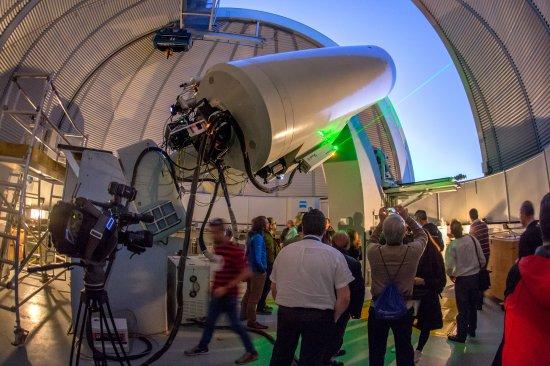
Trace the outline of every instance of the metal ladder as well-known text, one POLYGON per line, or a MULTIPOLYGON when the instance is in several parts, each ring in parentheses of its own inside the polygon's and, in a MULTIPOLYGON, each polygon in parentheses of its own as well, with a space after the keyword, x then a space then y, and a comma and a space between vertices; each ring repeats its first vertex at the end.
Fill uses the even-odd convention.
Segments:
POLYGON ((69 145, 75 145, 66 137, 75 137, 81 139, 79 146, 86 146, 88 137, 77 127, 64 106, 62 100, 49 75, 28 73, 15 73, 12 78, 0 110, 0 123, 14 122, 24 131, 22 139, 27 144, 25 155, 20 158, 0 156, 0 162, 17 166, 18 174, 11 174, 9 180, 0 180, 0 213, 4 213, 5 229, 0 234, 0 291, 4 290, 13 291, 13 305, 9 306, 0 303, 0 308, 15 313, 14 340, 12 345, 19 346, 25 343, 28 332, 21 327, 20 307, 40 291, 62 275, 65 271, 52 275, 43 277, 42 285, 23 298, 20 297, 19 288, 20 282, 29 275, 24 273, 27 265, 34 259, 38 259, 38 264, 44 264, 48 251, 44 250, 48 235, 47 230, 42 231, 39 223, 38 233, 33 232, 25 217, 28 200, 37 199, 39 209, 42 210, 41 183, 45 181, 52 184, 50 194, 50 208, 52 203, 54 186, 62 182, 31 166, 33 152, 37 149, 49 152, 50 157, 54 156, 57 164, 60 159, 60 152, 50 146, 47 141, 54 142, 54 148, 61 141, 69 145), (58 104, 76 134, 63 132, 47 115, 52 101, 58 104), (32 248, 22 256, 23 231, 26 235, 25 242, 31 235, 34 239, 32 248), (41 90, 38 101, 32 99, 28 84, 38 83, 41 90), (28 191, 29 182, 34 179, 38 179, 38 192, 36 197, 28 191), (8 258, 10 242, 13 246, 13 259, 8 258))

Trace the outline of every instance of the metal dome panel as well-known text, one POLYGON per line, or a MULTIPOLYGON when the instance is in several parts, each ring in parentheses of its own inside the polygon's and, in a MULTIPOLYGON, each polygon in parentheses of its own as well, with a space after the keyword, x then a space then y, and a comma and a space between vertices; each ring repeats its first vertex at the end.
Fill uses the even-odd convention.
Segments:
POLYGON ((415 0, 416 4, 439 33, 454 59, 468 93, 477 124, 484 164, 484 172, 489 173, 504 170, 517 164, 542 151, 550 142, 550 42, 550 33, 548 23, 548 1, 508 1, 504 7, 492 1, 441 0, 415 0))

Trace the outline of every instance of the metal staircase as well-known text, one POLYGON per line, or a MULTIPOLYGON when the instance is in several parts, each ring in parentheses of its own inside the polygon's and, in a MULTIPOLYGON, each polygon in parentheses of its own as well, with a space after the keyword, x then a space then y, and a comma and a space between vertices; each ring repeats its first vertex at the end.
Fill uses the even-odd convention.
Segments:
POLYGON ((71 118, 49 75, 26 73, 14 74, 2 103, 0 114, 0 124, 16 123, 10 126, 10 131, 22 131, 21 144, 1 140, 0 164, 5 171, 11 171, 5 179, 0 179, 0 230, 0 258, 0 291, 12 291, 12 296, 4 296, 10 301, 10 305, 0 304, 0 309, 15 313, 14 340, 12 344, 18 346, 24 344, 28 332, 21 327, 20 308, 30 299, 53 281, 61 277, 66 271, 41 276, 42 284, 24 297, 20 293, 20 282, 30 275, 25 271, 29 264, 42 264, 67 260, 48 248, 47 215, 55 200, 62 197, 55 196, 56 188, 63 184, 62 157, 55 147, 60 143, 77 146, 86 146, 87 138, 71 118), (70 125, 69 132, 65 132, 48 117, 48 112, 53 103, 57 103, 70 125), (49 185, 49 195, 43 195, 44 189, 49 185))

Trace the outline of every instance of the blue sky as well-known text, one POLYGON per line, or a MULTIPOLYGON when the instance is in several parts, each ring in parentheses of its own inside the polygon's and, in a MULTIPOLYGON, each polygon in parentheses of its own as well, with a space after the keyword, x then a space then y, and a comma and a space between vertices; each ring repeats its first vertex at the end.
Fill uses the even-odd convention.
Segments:
POLYGON ((416 180, 421 180, 465 174, 470 179, 482 176, 480 147, 471 108, 459 75, 443 43, 429 22, 410 0, 352 0, 344 1, 284 0, 221 0, 221 7, 239 7, 261 10, 281 15, 303 23, 321 32, 341 45, 373 44, 385 48, 393 57, 397 71, 397 80, 390 97, 402 122, 412 157, 416 180))

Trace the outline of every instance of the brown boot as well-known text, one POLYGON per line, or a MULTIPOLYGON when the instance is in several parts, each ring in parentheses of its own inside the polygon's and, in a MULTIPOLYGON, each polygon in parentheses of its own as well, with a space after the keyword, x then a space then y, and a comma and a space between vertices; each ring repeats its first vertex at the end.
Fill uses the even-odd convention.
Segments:
POLYGON ((253 353, 249 352, 244 353, 240 358, 235 361, 235 364, 246 364, 250 362, 252 362, 258 359, 258 353, 256 352, 253 353))

